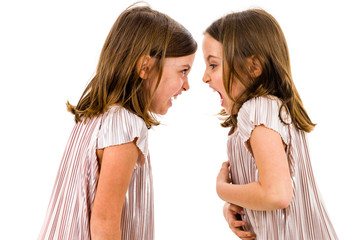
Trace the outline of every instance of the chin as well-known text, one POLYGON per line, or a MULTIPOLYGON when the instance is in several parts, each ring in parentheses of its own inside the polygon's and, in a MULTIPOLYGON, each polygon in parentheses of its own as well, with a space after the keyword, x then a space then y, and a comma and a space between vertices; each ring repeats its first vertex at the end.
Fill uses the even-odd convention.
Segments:
POLYGON ((162 115, 162 116, 166 114, 168 111, 168 109, 164 109, 166 110, 163 109, 162 110, 158 110, 150 111, 155 114, 162 115))
POLYGON ((227 115, 230 115, 231 113, 230 109, 229 109, 225 107, 223 107, 227 115))
POLYGON ((168 110, 169 109, 163 111, 157 114, 162 115, 163 115, 167 114, 168 110))

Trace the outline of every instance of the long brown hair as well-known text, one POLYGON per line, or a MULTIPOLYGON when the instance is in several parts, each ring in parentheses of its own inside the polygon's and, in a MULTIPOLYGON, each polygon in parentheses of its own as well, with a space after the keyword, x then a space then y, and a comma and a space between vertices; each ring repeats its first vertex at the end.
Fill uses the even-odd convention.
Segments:
POLYGON ((152 96, 149 89, 139 75, 136 67, 142 56, 150 56, 156 59, 155 71, 159 73, 155 89, 157 89, 162 73, 163 65, 165 57, 178 57, 190 55, 196 52, 197 48, 197 44, 190 33, 181 25, 168 16, 160 12, 154 10, 147 6, 136 6, 132 5, 119 16, 109 33, 102 49, 99 60, 96 73, 84 91, 77 105, 74 106, 67 102, 68 111, 74 114, 76 122, 89 119, 103 113, 111 105, 120 105, 134 113, 143 119, 148 127, 159 124, 155 117, 150 111, 150 107, 152 96))
MULTIPOLYGON (((278 23, 273 16, 261 9, 251 9, 246 11, 233 13, 227 15, 215 21, 204 31, 223 45, 223 80, 225 89, 228 95, 234 102, 231 114, 228 116, 223 109, 221 115, 227 116, 221 125, 224 127, 232 127, 237 125, 237 114, 234 114, 235 110, 241 107, 245 101, 255 97, 261 96, 272 95, 278 97, 282 102, 281 110, 284 107, 289 113, 293 123, 298 129, 309 132, 313 129, 315 125, 310 119, 304 107, 293 81, 291 73, 289 54, 287 44, 283 33, 278 23), (247 58, 255 57, 259 62, 262 68, 262 72, 260 76, 252 78, 247 66, 247 58), (239 80, 245 88, 244 92, 234 100, 231 95, 233 82, 239 80), (245 80, 241 77, 244 73, 250 80, 245 80)), ((279 113, 280 120, 286 124, 283 120, 279 113)))

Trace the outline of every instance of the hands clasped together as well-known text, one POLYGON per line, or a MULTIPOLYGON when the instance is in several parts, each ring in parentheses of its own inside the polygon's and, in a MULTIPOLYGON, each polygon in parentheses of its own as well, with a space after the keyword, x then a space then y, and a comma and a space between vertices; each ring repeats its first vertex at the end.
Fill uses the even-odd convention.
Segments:
MULTIPOLYGON (((229 226, 229 227, 235 235, 244 240, 251 240, 256 238, 255 234, 245 230, 245 226, 246 222, 242 220, 241 215, 242 215, 246 214, 242 207, 226 202, 224 205, 223 210, 223 214, 229 226)), ((231 184, 232 182, 229 166, 229 161, 222 163, 222 167, 217 177, 217 190, 220 185, 225 184, 231 184)))

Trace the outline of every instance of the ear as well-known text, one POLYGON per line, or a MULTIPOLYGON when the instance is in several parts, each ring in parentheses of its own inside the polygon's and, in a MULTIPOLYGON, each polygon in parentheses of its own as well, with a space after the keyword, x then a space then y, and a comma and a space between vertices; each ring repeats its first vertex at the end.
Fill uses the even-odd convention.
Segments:
POLYGON ((252 57, 248 58, 248 69, 250 74, 252 78, 256 78, 260 76, 261 75, 263 70, 262 67, 261 63, 257 56, 250 56, 252 57))
POLYGON ((136 66, 136 70, 139 76, 143 79, 147 79, 150 72, 154 64, 154 60, 150 56, 146 55, 142 56, 141 56, 138 61, 136 66))

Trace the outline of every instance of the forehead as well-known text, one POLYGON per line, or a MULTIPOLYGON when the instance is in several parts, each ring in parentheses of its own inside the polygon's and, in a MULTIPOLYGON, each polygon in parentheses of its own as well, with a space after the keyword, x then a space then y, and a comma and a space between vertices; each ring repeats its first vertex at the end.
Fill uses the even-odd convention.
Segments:
POLYGON ((203 39, 203 43, 202 45, 204 56, 206 59, 212 56, 214 57, 221 58, 222 56, 222 44, 216 40, 208 34, 205 34, 203 39))
POLYGON ((165 62, 164 65, 167 66, 180 66, 187 65, 192 66, 194 60, 195 54, 191 54, 191 55, 179 57, 171 57, 165 58, 165 62))

